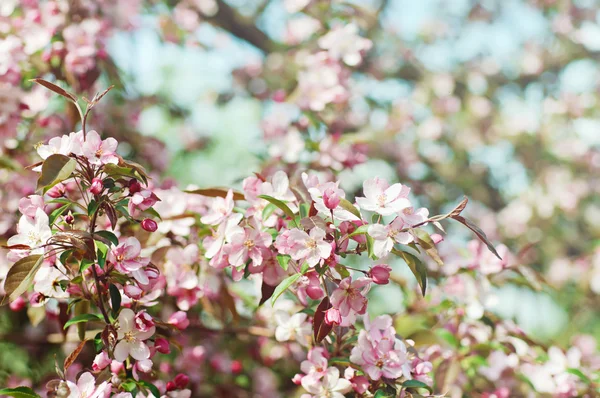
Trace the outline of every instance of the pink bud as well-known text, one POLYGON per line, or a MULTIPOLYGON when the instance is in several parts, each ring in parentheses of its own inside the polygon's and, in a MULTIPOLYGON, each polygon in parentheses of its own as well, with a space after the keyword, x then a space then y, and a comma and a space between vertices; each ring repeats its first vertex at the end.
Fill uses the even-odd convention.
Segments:
POLYGON ((124 370, 124 367, 122 362, 119 362, 115 360, 113 360, 110 365, 110 367, 111 373, 116 374, 117 374, 124 370))
POLYGON ((158 226, 156 222, 154 220, 146 218, 141 223, 142 228, 147 231, 150 232, 154 232, 157 230, 158 226))
POLYGON ((364 394, 368 389, 370 385, 370 383, 366 376, 356 376, 351 379, 353 389, 358 393, 360 394, 364 394))
POLYGON ((381 285, 389 284, 389 280, 391 269, 390 265, 384 264, 378 264, 373 267, 369 272, 369 276, 370 276, 374 283, 381 285))
POLYGON ((278 90, 273 93, 272 98, 274 101, 280 103, 285 101, 286 94, 284 90, 278 90))
POLYGON ((52 198, 54 198, 54 199, 63 197, 65 194, 66 188, 62 183, 58 183, 47 192, 47 195, 52 198))
POLYGON ((170 353, 170 349, 169 344, 167 340, 163 338, 157 338, 155 341, 155 345, 156 351, 157 351, 163 354, 168 354, 170 353))
POLYGON ((326 324, 331 325, 339 325, 342 321, 341 315, 339 310, 335 308, 331 308, 325 312, 325 320, 326 324))
POLYGON ((190 322, 187 318, 187 313, 182 311, 178 311, 173 314, 169 317, 168 323, 173 325, 179 329, 179 330, 183 330, 187 328, 188 327, 190 322))
POLYGON ((174 382, 173 381, 169 381, 166 386, 166 389, 168 392, 176 390, 177 388, 174 382))
POLYGON ((140 298, 143 292, 140 288, 134 285, 126 285, 123 289, 125 294, 129 297, 136 300, 140 298))
POLYGON ((41 293, 37 292, 33 292, 29 297, 29 301, 31 306, 35 307, 39 307, 44 304, 43 303, 45 299, 45 298, 41 293))
POLYGON ((141 191, 142 188, 140 183, 137 180, 133 179, 131 180, 130 180, 128 188, 129 188, 129 194, 132 195, 136 193, 141 191))
POLYGON ((98 178, 94 178, 88 191, 94 195, 99 195, 102 191, 104 187, 103 184, 102 180, 98 178))
POLYGON ((20 296, 11 303, 10 303, 9 307, 12 311, 16 312, 20 311, 25 307, 27 303, 26 300, 20 296))
POLYGON ((74 223, 74 216, 73 216, 70 211, 65 218, 65 222, 70 225, 74 223))
POLYGON ((95 371, 100 371, 102 370, 111 364, 111 360, 108 355, 105 351, 100 352, 102 353, 97 354, 93 361, 92 368, 95 371))
POLYGON ((292 378, 292 382, 297 385, 300 385, 303 377, 301 374, 297 374, 292 378))
POLYGON ((154 321, 152 317, 146 312, 144 311, 139 311, 135 316, 134 321, 136 329, 142 332, 146 332, 154 326, 154 321))
POLYGON ((237 360, 233 360, 231 364, 231 370, 233 374, 239 374, 243 369, 243 367, 241 361, 237 360))
POLYGON ((176 386, 180 389, 184 389, 189 383, 190 380, 188 376, 184 374, 180 373, 174 378, 174 382, 176 386))
POLYGON ((437 244, 444 240, 444 237, 442 235, 438 234, 432 234, 431 237, 434 244, 437 244))
POLYGON ((335 189, 329 188, 328 187, 323 194, 323 201, 326 207, 331 210, 335 209, 339 204, 341 200, 340 196, 338 194, 335 189))

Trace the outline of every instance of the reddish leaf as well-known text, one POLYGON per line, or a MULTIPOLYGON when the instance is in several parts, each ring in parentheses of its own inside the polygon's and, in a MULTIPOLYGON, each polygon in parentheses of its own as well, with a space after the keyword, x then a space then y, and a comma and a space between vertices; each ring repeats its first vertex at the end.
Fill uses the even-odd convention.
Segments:
POLYGON ((84 340, 79 343, 79 344, 74 351, 70 353, 67 357, 64 362, 64 371, 66 372, 68 368, 72 365, 79 355, 83 349, 87 341, 88 340, 84 340))
MULTIPOLYGON (((219 197, 226 198, 229 189, 225 188, 213 187, 215 188, 208 188, 202 189, 190 190, 184 191, 187 193, 200 195, 210 197, 219 197)), ((244 200, 245 198, 243 193, 233 190, 233 200, 244 200)))
POLYGON ((261 288, 261 299, 259 303, 259 306, 263 304, 272 296, 276 288, 276 286, 272 286, 267 284, 263 281, 261 288))
POLYGON ((13 250, 30 250, 31 248, 30 246, 22 244, 17 244, 15 245, 9 245, 11 246, 2 245, 1 247, 6 249, 13 250))
POLYGON ((78 101, 77 100, 77 97, 73 94, 54 84, 47 81, 43 79, 37 78, 29 80, 36 83, 37 83, 54 92, 74 102, 78 101))
POLYGON ((322 341, 331 331, 334 325, 328 325, 325 321, 325 312, 332 307, 328 297, 325 297, 321 302, 317 308, 314 315, 313 320, 313 329, 315 342, 318 343, 322 341))
POLYGON ((501 260, 501 258, 493 245, 489 240, 484 232, 471 221, 461 216, 452 216, 452 218, 456 220, 461 223, 474 232, 481 241, 485 243, 488 249, 497 257, 501 260))

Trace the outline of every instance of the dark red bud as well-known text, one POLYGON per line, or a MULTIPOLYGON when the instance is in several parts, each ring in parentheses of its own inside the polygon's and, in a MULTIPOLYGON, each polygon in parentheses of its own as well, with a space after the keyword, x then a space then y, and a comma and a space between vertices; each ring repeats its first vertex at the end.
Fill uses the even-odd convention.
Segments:
POLYGON ((154 220, 146 218, 141 223, 142 228, 147 231, 150 232, 154 232, 157 230, 158 226, 156 222, 154 220))

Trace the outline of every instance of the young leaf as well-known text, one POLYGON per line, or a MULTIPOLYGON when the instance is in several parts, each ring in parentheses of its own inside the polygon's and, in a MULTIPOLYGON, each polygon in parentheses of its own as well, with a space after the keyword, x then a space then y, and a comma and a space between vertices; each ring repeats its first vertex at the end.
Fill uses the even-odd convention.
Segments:
MULTIPOLYGON (((224 198, 227 196, 229 189, 217 187, 207 188, 201 189, 189 190, 183 191, 191 194, 196 194, 209 197, 220 197, 224 198)), ((233 195, 233 200, 244 200, 245 198, 243 193, 233 190, 232 189, 233 195)))
POLYGON ((280 267, 286 271, 287 271, 289 266, 289 262, 291 258, 289 255, 282 255, 280 254, 276 257, 280 267))
POLYGON ((270 298, 271 298, 273 294, 276 288, 277 287, 266 284, 263 280, 261 288, 261 298, 259 303, 259 307, 260 306, 264 303, 270 298))
POLYGON ((274 205, 283 211, 287 216, 293 220, 294 220, 295 216, 294 214, 288 206, 283 202, 277 199, 267 195, 259 195, 258 197, 266 200, 274 205))
POLYGON ((341 198, 339 205, 341 207, 345 210, 348 211, 357 217, 357 218, 362 220, 362 218, 359 210, 350 202, 346 199, 345 198, 341 198))
POLYGON ((32 282, 35 275, 39 269, 43 261, 43 255, 31 255, 17 261, 9 270, 4 283, 4 288, 6 295, 1 304, 4 305, 7 297, 9 302, 11 302, 24 293, 28 289, 32 282))
POLYGON ((439 265, 443 265, 443 262, 439 255, 435 244, 430 236, 426 231, 419 229, 412 229, 413 232, 417 239, 417 242, 434 261, 439 265))
POLYGON ((313 332, 314 338, 316 343, 320 343, 331 331, 334 325, 330 325, 325 322, 325 312, 332 307, 328 297, 325 297, 321 302, 317 308, 314 315, 313 320, 313 332))
POLYGON ((50 90, 66 98, 75 103, 77 102, 77 97, 73 94, 54 84, 47 81, 43 79, 37 78, 29 80, 31 81, 41 85, 50 90))
POLYGON ((424 264, 418 258, 411 254, 407 252, 401 251, 393 248, 392 252, 397 255, 403 258, 403 259, 409 267, 413 274, 416 278, 421 288, 422 295, 425 296, 427 284, 427 270, 424 264))
POLYGON ((64 371, 66 372, 67 370, 74 362, 83 349, 87 340, 82 340, 73 352, 70 353, 67 357, 64 362, 64 371))
POLYGON ((452 218, 461 223, 474 232, 481 241, 485 243, 488 249, 498 258, 502 260, 500 256, 493 245, 489 240, 484 232, 471 221, 461 216, 452 216, 452 218))
POLYGON ((99 315, 95 314, 81 314, 72 318, 68 321, 67 321, 63 327, 63 329, 65 329, 74 324, 77 324, 82 322, 95 321, 101 321, 102 319, 103 318, 99 315))
POLYGON ((40 396, 34 392, 31 388, 22 386, 14 388, 8 388, 0 389, 0 396, 6 397, 23 398, 40 398, 40 396))
POLYGON ((70 207, 70 203, 68 204, 66 204, 51 212, 50 216, 49 217, 49 224, 52 225, 53 225, 56 219, 61 215, 70 207))
POLYGON ((271 300, 272 306, 278 298, 302 275, 300 274, 295 274, 288 277, 281 282, 276 288, 271 298, 271 300))
POLYGON ((77 164, 76 160, 61 154, 53 154, 45 160, 42 166, 42 171, 37 183, 37 190, 39 191, 43 190, 44 193, 58 183, 70 177, 72 173, 76 168, 77 164))

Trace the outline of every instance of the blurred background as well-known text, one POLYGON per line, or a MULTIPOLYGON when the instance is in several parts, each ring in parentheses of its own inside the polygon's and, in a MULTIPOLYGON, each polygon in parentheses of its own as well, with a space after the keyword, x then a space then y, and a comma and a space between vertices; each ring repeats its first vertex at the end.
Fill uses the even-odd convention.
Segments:
MULTIPOLYGON (((8 164, 32 144, 75 129, 75 123, 63 101, 30 84, 26 78, 54 75, 79 92, 116 85, 92 121, 92 127, 121 141, 121 155, 138 160, 159 176, 183 186, 240 186, 243 177, 272 168, 275 159, 284 163, 289 171, 326 168, 340 175, 343 187, 351 196, 360 192, 362 181, 374 175, 411 186, 414 200, 435 214, 451 209, 466 195, 471 200, 466 212, 497 244, 504 243, 518 262, 529 270, 519 282, 491 288, 480 302, 488 309, 516 322, 539 339, 566 345, 576 333, 589 333, 600 339, 600 63, 600 14, 596 0, 419 0, 328 1, 312 0, 167 0, 81 1, 41 3, 57 6, 39 18, 49 27, 64 8, 71 30, 55 35, 48 50, 32 51, 28 67, 22 67, 22 100, 28 109, 16 129, 3 129, 3 164, 8 164), (351 19, 370 44, 362 49, 362 62, 336 70, 334 76, 308 74, 307 59, 320 50, 319 38, 333 28, 347 25, 351 19), (327 85, 332 78, 344 90, 341 96, 321 110, 306 84, 327 85), (76 59, 55 60, 64 49, 76 59)), ((401 293, 391 287, 378 289, 370 310, 375 313, 402 311, 401 293)), ((447 245, 472 239, 469 230, 450 224, 447 245)), ((0 11, 4 28, 19 5, 19 0, 2 0, 0 11)), ((2 233, 10 237, 16 216, 13 209, 2 214, 2 233)), ((33 47, 40 32, 22 29, 19 40, 33 47)), ((6 34, 0 47, 0 71, 10 60, 6 34)), ((0 194, 5 209, 16 200, 6 187, 0 194)))

